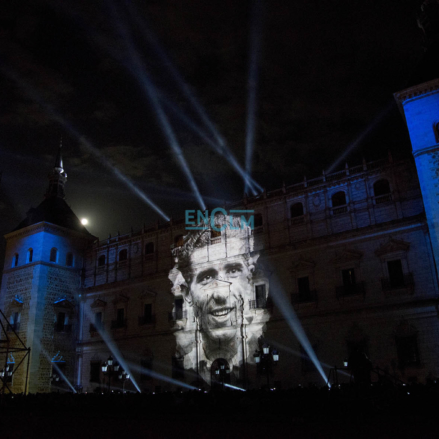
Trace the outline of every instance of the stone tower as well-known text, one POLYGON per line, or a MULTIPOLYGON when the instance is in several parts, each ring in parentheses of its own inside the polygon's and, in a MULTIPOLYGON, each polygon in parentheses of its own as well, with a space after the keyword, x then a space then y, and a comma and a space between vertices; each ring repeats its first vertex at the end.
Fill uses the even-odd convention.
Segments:
POLYGON ((422 5, 418 18, 418 24, 424 35, 425 54, 414 72, 410 81, 411 86, 395 94, 395 98, 405 119, 408 128, 422 193, 432 244, 436 266, 439 267, 439 136, 439 72, 437 61, 439 54, 439 2, 435 0, 425 0, 422 5))
MULTIPOLYGON (((18 344, 16 333, 27 347, 31 347, 28 389, 31 393, 70 388, 68 382, 73 383, 75 359, 75 346, 77 323, 78 296, 81 283, 84 249, 96 239, 85 229, 64 199, 64 186, 68 177, 64 170, 60 146, 54 167, 49 175, 49 185, 43 201, 38 207, 29 210, 25 219, 11 232, 5 235, 6 243, 6 252, 0 299, 0 308, 8 320, 8 335, 10 345, 18 344)), ((25 364, 19 367, 22 353, 9 354, 8 358, 0 358, 2 368, 7 363, 14 368, 14 373, 8 385, 14 393, 24 391, 26 372, 25 364)))

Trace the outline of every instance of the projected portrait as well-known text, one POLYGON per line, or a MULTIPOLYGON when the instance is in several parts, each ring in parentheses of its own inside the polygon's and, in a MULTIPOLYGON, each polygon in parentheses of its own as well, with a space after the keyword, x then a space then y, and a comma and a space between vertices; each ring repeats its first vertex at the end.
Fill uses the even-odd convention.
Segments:
POLYGON ((270 315, 268 296, 268 282, 258 261, 259 254, 253 251, 254 238, 250 227, 236 218, 217 216, 215 220, 217 228, 223 228, 221 236, 210 229, 193 231, 186 235, 182 245, 174 249, 175 266, 169 274, 174 298, 175 333, 177 344, 176 355, 185 369, 190 369, 210 384, 218 369, 225 370, 235 379, 243 378, 246 364, 254 362, 253 355, 258 346, 258 340, 262 335, 270 315))

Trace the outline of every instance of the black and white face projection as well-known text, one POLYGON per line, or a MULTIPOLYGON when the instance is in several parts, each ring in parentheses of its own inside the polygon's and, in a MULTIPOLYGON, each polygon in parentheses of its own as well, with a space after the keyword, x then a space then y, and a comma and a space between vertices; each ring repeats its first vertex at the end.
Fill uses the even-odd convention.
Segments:
POLYGON ((227 216, 215 216, 215 229, 221 229, 221 233, 210 228, 190 231, 184 238, 184 244, 173 250, 176 264, 169 274, 173 287, 174 301, 173 315, 175 323, 174 327, 177 345, 176 356, 181 366, 192 371, 210 384, 215 379, 219 369, 227 371, 229 382, 238 382, 243 379, 246 364, 254 362, 253 355, 258 346, 258 339, 262 336, 270 316, 267 306, 268 282, 258 264, 259 254, 254 251, 254 236, 250 226, 238 218, 227 216))

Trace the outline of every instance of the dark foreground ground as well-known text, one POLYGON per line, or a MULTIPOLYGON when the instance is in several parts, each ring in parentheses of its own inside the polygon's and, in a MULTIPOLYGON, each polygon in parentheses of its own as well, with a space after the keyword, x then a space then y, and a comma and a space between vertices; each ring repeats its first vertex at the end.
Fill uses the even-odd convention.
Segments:
POLYGON ((351 387, 336 389, 299 388, 285 391, 224 391, 206 393, 197 391, 156 394, 152 395, 134 394, 113 394, 109 395, 93 394, 45 394, 22 396, 4 395, 0 403, 0 438, 115 438, 124 439, 141 437, 146 438, 287 438, 382 439, 420 439, 439 438, 439 385, 433 384, 428 386, 418 385, 358 389, 351 387))

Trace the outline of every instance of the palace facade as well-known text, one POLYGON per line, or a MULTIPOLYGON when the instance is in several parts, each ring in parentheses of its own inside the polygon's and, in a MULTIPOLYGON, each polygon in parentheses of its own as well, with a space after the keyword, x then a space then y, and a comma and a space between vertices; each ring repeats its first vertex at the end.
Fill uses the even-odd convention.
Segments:
MULTIPOLYGON (((64 185, 67 179, 60 154, 51 175, 45 200, 8 235, 0 299, 2 318, 0 356, 4 386, 14 392, 47 392, 58 388, 91 391, 108 387, 150 392, 181 387, 206 387, 219 384, 251 389, 262 385, 287 387, 310 383, 322 385, 334 365, 342 369, 344 361, 356 353, 368 356, 375 370, 372 380, 381 375, 395 380, 423 382, 439 375, 438 265, 439 261, 438 215, 439 79, 410 88, 395 95, 409 128, 415 161, 394 161, 390 158, 363 164, 246 199, 235 205, 223 206, 228 215, 218 216, 204 229, 188 231, 183 219, 100 241, 90 235, 64 201, 64 185), (239 211, 252 211, 253 223, 250 227, 240 216, 239 211), (111 356, 119 370, 107 362, 111 356)), ((339 375, 340 380, 350 381, 350 369, 339 375)))

